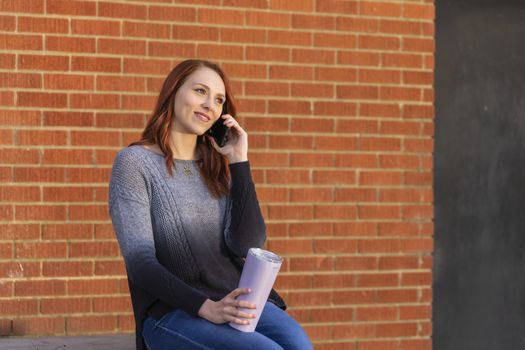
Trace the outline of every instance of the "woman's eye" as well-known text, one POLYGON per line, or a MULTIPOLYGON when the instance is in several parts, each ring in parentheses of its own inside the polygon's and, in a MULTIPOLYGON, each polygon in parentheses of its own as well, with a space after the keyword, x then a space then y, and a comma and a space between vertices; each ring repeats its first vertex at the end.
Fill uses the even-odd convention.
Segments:
POLYGON ((200 93, 205 93, 206 91, 205 90, 201 88, 198 88, 194 90, 200 93))
POLYGON ((220 98, 218 99, 217 100, 219 104, 223 104, 224 102, 224 100, 220 98))

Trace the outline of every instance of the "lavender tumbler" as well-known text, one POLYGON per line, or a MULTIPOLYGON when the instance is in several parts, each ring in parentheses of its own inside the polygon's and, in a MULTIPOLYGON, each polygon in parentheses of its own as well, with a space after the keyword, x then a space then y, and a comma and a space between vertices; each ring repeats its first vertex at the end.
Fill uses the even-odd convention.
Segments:
POLYGON ((257 316, 253 319, 249 319, 250 324, 246 325, 241 325, 233 323, 228 323, 231 327, 244 332, 253 332, 255 329, 272 288, 282 263, 282 258, 272 252, 256 248, 250 248, 248 252, 238 287, 251 289, 251 293, 240 295, 236 300, 247 301, 256 304, 256 310, 241 308, 240 311, 248 313, 252 313, 257 316))

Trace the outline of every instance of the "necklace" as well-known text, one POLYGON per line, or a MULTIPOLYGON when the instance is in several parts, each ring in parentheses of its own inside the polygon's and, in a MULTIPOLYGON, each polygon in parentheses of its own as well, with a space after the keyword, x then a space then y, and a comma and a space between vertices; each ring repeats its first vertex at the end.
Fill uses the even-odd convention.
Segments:
POLYGON ((192 175, 192 172, 188 165, 184 165, 184 173, 187 177, 188 176, 192 175))

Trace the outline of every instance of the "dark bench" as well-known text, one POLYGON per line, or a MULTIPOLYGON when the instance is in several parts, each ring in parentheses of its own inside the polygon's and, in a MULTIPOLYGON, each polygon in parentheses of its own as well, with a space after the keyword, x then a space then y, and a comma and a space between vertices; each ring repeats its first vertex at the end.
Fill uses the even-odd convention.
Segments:
POLYGON ((8 337, 0 338, 0 350, 135 350, 135 338, 134 334, 118 335, 75 336, 57 337, 38 337, 34 338, 26 337, 8 337))

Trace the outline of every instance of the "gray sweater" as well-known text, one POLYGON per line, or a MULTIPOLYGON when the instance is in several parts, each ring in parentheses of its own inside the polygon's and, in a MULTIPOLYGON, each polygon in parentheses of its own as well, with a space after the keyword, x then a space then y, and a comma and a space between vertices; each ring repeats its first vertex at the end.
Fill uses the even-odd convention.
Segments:
MULTIPOLYGON (((195 316, 206 299, 219 300, 237 287, 244 258, 250 247, 262 247, 265 240, 265 225, 258 203, 248 161, 229 164, 231 177, 230 195, 217 199, 211 196, 200 174, 198 161, 176 160, 173 177, 169 177, 163 156, 137 145, 120 150, 114 161, 109 188, 109 209, 114 228, 125 262, 136 323, 137 349, 142 349, 142 322, 147 315, 157 318, 174 309, 180 308, 195 316)), ((269 299, 284 309, 284 302, 273 290, 269 299)))

